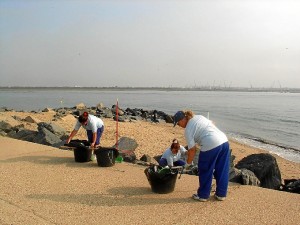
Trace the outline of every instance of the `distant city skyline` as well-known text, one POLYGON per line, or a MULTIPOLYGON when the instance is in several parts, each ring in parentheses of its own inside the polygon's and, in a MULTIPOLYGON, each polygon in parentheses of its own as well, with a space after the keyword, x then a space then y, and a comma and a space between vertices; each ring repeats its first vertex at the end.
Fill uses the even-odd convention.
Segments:
POLYGON ((114 1, 54 0, 32 1, 18 0, 0 0, 0 86, 63 87, 180 87, 184 88, 203 87, 277 88, 300 88, 300 32, 299 28, 300 14, 300 1, 288 0, 247 0, 243 1, 233 0, 198 0, 180 1, 176 0, 154 1, 147 0, 139 1, 134 0, 114 1))

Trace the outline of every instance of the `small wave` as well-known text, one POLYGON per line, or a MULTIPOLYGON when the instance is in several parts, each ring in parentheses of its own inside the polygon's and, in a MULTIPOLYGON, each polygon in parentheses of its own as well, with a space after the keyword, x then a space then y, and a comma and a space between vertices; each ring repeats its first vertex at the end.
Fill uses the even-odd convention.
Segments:
POLYGON ((296 124, 294 123, 299 124, 300 124, 300 121, 294 120, 280 119, 279 120, 279 121, 287 123, 291 123, 296 124))
POLYGON ((271 145, 281 148, 285 149, 290 150, 298 151, 300 154, 300 149, 295 148, 290 146, 283 145, 278 143, 275 143, 275 142, 260 138, 254 137, 253 138, 249 138, 251 139, 258 142, 269 145, 271 145))
POLYGON ((232 134, 233 133, 229 134, 229 137, 241 143, 270 152, 275 154, 283 158, 293 162, 300 163, 300 149, 299 149, 292 147, 286 146, 270 141, 261 138, 253 137, 248 135, 232 134))

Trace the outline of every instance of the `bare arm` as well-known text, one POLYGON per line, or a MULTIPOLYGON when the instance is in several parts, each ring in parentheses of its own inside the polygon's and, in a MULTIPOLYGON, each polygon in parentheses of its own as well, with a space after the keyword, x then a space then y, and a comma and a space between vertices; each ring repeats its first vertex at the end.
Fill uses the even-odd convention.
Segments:
POLYGON ((190 164, 191 164, 193 160, 196 153, 196 144, 194 147, 190 148, 187 152, 188 158, 187 159, 187 163, 190 164))
POLYGON ((92 149, 94 146, 95 148, 97 137, 97 132, 94 132, 93 135, 93 140, 91 144, 92 149))
POLYGON ((77 133, 79 131, 74 129, 71 133, 69 137, 66 142, 68 144, 77 133))

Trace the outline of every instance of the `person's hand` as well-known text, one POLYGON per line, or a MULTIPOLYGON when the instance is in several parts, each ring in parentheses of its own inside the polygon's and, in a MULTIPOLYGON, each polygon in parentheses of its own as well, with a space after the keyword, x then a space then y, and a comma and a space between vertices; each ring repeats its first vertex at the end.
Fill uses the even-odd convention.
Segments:
POLYGON ((95 148, 95 143, 91 143, 90 148, 95 148))

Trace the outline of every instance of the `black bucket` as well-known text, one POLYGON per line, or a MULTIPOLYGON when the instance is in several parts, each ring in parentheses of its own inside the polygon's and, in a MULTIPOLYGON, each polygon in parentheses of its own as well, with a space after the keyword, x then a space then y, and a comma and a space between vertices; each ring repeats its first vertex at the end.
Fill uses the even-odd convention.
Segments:
POLYGON ((177 178, 178 170, 174 171, 170 170, 169 172, 163 174, 153 170, 153 167, 150 167, 145 169, 145 173, 151 187, 151 190, 156 193, 163 194, 165 194, 170 193, 174 191, 177 178))
POLYGON ((67 145, 74 148, 75 146, 74 153, 75 162, 89 162, 91 158, 92 150, 89 148, 90 144, 88 141, 84 140, 73 140, 67 145))
POLYGON ((113 148, 109 148, 101 147, 95 151, 95 153, 97 157, 97 162, 98 166, 103 167, 110 167, 114 165, 115 164, 115 160, 118 155, 119 154, 117 149, 113 148))

